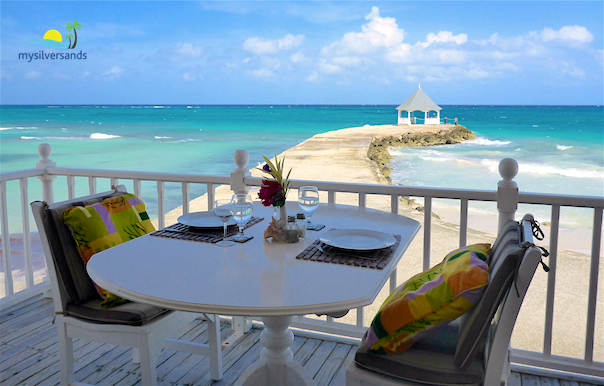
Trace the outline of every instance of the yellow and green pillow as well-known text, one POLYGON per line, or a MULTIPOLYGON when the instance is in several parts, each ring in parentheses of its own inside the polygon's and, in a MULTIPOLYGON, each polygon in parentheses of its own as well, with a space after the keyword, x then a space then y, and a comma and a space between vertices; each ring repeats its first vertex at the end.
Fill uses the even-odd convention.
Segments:
POLYGON ((490 248, 490 244, 475 244, 450 252, 441 263, 411 278, 394 290, 384 302, 374 319, 365 337, 365 343, 370 352, 382 354, 393 354, 402 352, 409 348, 414 342, 431 333, 436 329, 447 324, 460 316, 478 302, 488 282, 487 258, 490 248))
MULTIPOLYGON (((145 204, 135 194, 125 194, 118 197, 109 198, 99 203, 86 206, 77 206, 63 212, 63 219, 70 229, 80 255, 85 265, 94 254, 151 232, 155 230, 146 211, 145 204)), ((99 293, 103 299, 100 306, 108 308, 127 301, 97 286, 99 293)))

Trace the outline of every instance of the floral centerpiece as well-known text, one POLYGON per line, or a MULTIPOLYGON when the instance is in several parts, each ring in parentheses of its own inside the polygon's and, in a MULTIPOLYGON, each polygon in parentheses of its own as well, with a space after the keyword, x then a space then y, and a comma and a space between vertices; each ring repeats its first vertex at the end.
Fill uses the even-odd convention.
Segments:
MULTIPOLYGON (((263 156, 266 163, 260 170, 268 176, 262 182, 258 196, 264 206, 272 206, 279 209, 280 213, 279 219, 273 218, 269 226, 264 233, 264 239, 273 237, 277 239, 281 242, 284 242, 281 231, 284 227, 287 216, 285 208, 285 203, 289 186, 289 177, 291 172, 291 168, 284 179, 284 156, 280 161, 275 154, 275 163, 272 163, 267 157, 263 156)), ((274 217, 277 216, 275 211, 274 217)))
POLYGON ((280 161, 275 154, 275 164, 272 163, 267 157, 263 156, 266 163, 261 170, 264 173, 269 175, 270 177, 263 180, 258 196, 264 206, 284 207, 287 194, 289 188, 289 176, 291 172, 291 168, 284 180, 283 175, 283 168, 285 157, 280 161))

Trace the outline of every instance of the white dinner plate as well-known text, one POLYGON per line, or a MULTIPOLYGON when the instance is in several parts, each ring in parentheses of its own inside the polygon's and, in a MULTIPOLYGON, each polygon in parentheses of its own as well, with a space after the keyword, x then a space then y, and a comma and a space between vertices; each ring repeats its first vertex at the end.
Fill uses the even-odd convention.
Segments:
POLYGON ((336 229, 325 232, 319 239, 324 243, 333 247, 344 249, 357 250, 372 250, 385 248, 395 244, 396 240, 392 235, 377 231, 360 229, 336 229))
MULTIPOLYGON (((223 228, 223 222, 216 217, 212 211, 207 211, 205 212, 197 212, 185 214, 177 218, 177 220, 179 223, 193 227, 204 228, 223 228)), ((235 225, 235 221, 231 218, 227 224, 227 226, 235 225)))

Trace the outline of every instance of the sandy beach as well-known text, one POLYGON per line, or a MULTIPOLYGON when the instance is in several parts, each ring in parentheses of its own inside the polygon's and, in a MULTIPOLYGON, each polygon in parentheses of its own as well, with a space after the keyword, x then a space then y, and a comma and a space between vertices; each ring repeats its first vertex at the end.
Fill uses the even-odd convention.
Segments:
MULTIPOLYGON (((393 125, 382 125, 347 128, 316 135, 279 155, 279 159, 285 155, 285 170, 292 168, 291 179, 360 183, 387 184, 388 181, 378 163, 369 159, 367 153, 372 143, 385 143, 381 139, 387 138, 386 142, 391 142, 411 134, 421 133, 444 137, 446 133, 454 129, 454 125, 428 126, 416 125, 412 127, 393 125)), ((589 264, 590 256, 576 252, 560 249, 558 253, 556 289, 552 350, 554 354, 583 358, 584 352, 589 264)), ((538 268, 520 313, 511 343, 514 348, 540 352, 543 347, 543 325, 546 299, 547 275, 542 269, 538 268)), ((433 215, 431 238, 431 265, 441 261, 450 251, 459 247, 459 228, 456 224, 444 221, 433 215)), ((423 232, 422 228, 398 265, 397 284, 401 284, 409 277, 421 271, 423 255, 423 232)), ((492 216, 484 216, 470 223, 474 229, 468 229, 467 244, 494 242, 497 223, 496 213, 492 216)), ((604 359, 604 291, 601 285, 598 294, 598 304, 594 358, 600 362, 604 359)), ((389 292, 387 284, 373 303, 365 309, 365 324, 369 325, 372 319, 389 292)), ((390 211, 390 198, 371 195, 367 197, 367 208, 390 211)), ((423 222, 423 211, 404 205, 399 205, 399 213, 423 222)), ((358 205, 358 195, 341 193, 336 195, 336 203, 358 205)), ((207 210, 207 199, 205 195, 192 200, 190 207, 190 212, 207 210)), ((232 193, 229 186, 221 186, 216 189, 216 198, 229 198, 232 193)), ((166 225, 174 223, 183 210, 179 208, 166 215, 166 225)), ((351 310, 347 316, 337 320, 348 323, 356 323, 356 310, 351 310)), ((604 262, 600 263, 600 278, 604 273, 604 262)), ((539 245, 548 246, 550 241, 546 238, 539 245)), ((252 175, 261 176, 260 171, 252 169, 252 175)), ((319 221, 321 215, 319 210, 313 217, 319 221)), ((255 200, 257 188, 250 191, 255 200)), ((296 195, 295 191, 290 193, 290 200, 296 195)), ((548 235, 548 227, 543 227, 544 233, 548 235)), ((326 194, 320 198, 326 203, 326 194)), ((270 149, 265 156, 271 157, 270 149)), ((249 164, 248 169, 257 166, 249 164)))

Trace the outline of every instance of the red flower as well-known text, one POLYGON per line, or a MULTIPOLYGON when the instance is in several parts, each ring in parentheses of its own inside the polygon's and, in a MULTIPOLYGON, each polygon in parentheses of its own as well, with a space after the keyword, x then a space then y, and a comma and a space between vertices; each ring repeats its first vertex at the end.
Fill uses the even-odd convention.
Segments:
POLYGON ((283 188, 280 184, 275 181, 267 180, 263 180, 258 196, 261 200, 264 206, 272 206, 270 205, 278 206, 282 206, 284 203, 283 192, 283 188))

